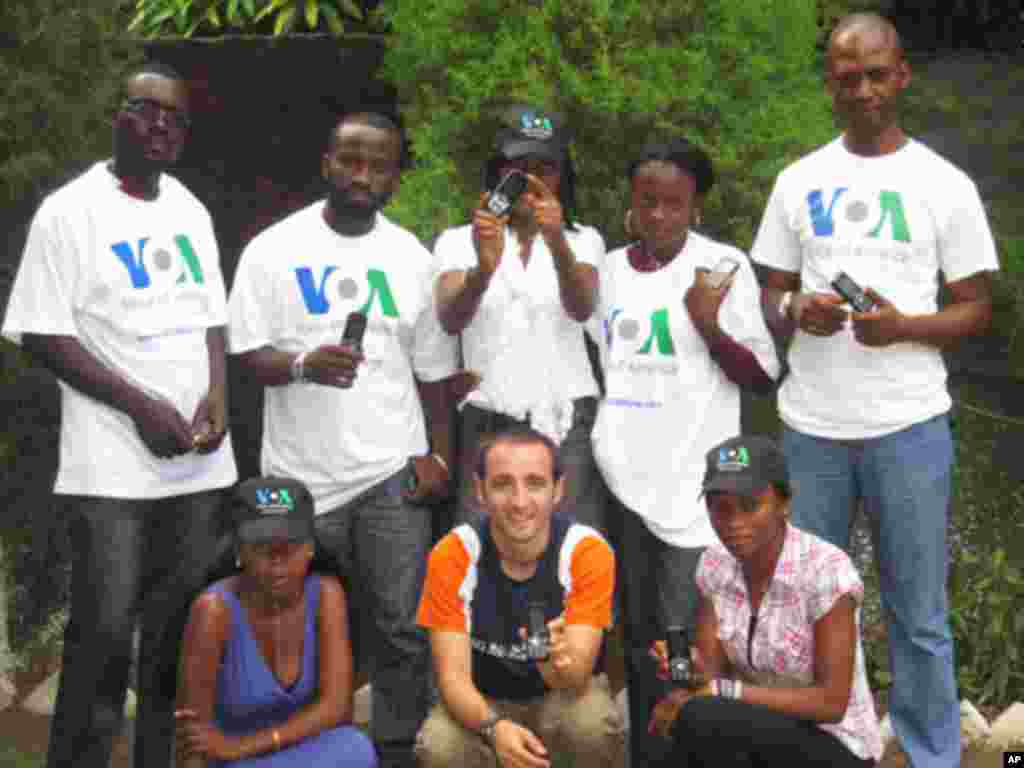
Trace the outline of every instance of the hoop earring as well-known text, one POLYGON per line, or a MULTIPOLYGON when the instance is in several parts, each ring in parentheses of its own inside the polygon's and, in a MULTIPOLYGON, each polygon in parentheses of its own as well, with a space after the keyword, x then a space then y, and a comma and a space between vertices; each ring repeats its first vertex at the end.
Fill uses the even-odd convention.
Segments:
POLYGON ((624 221, 624 226, 625 232, 628 237, 634 237, 631 224, 632 209, 628 209, 625 214, 624 221))
POLYGON ((694 218, 694 225, 698 227, 702 225, 702 216, 700 211, 696 211, 694 218))
POLYGON ((241 555, 236 555, 235 563, 236 567, 240 570, 242 569, 242 560, 240 556, 241 555))

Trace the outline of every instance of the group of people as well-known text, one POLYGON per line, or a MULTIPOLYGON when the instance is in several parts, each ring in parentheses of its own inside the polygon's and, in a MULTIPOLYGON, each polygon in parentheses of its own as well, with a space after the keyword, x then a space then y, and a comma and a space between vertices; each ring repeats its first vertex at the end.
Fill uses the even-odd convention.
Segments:
POLYGON ((402 131, 381 113, 349 113, 332 129, 321 163, 327 196, 270 227, 245 246, 228 298, 209 214, 166 170, 178 157, 190 127, 184 82, 171 70, 152 64, 128 77, 114 120, 114 154, 46 198, 34 218, 2 330, 57 374, 63 393, 59 493, 73 544, 72 599, 47 766, 106 766, 122 716, 136 624, 140 634, 135 766, 221 766, 492 766, 546 768, 562 752, 587 765, 622 766, 624 727, 600 670, 606 630, 617 620, 623 628, 631 765, 872 765, 882 750, 859 639, 860 578, 846 554, 853 513, 864 509, 875 537, 893 680, 889 703, 894 730, 914 767, 959 765, 959 717, 946 596, 946 541, 952 457, 942 348, 988 326, 989 276, 999 265, 982 204, 970 178, 901 130, 897 103, 911 76, 895 29, 881 17, 859 13, 841 20, 829 39, 824 83, 845 129, 838 138, 782 171, 772 192, 750 256, 697 232, 715 171, 705 150, 680 137, 644 145, 627 167, 629 245, 607 253, 600 232, 576 221, 575 176, 566 126, 544 110, 520 106, 504 114, 471 223, 441 233, 432 253, 380 212, 397 188, 404 160, 402 131), (260 477, 239 484, 227 432, 226 355, 265 390, 260 477), (777 344, 786 345, 788 372, 778 389, 781 441, 739 434, 741 392, 772 393, 780 376, 777 344), (667 630, 688 630, 699 685, 675 688, 664 682, 667 630), (370 736, 352 726, 353 658, 373 682, 370 736), (428 501, 456 494, 455 526, 433 547, 428 501), (513 172, 525 174, 526 189, 506 213, 490 207, 488 191, 513 172), (219 540, 230 530, 238 560, 230 576, 208 583, 219 540), (839 272, 863 286, 870 306, 852 307, 831 286, 839 272), (367 319, 360 341, 342 337, 353 312, 367 319), (464 367, 479 377, 467 394, 453 384, 464 367), (588 357, 585 332, 599 350, 600 377, 588 357))

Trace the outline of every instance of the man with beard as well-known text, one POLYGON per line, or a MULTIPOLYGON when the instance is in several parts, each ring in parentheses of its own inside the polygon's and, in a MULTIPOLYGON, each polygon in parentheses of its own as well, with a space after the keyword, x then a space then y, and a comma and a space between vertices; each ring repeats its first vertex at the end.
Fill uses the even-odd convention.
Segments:
POLYGON ((953 451, 948 414, 951 404, 941 350, 987 328, 991 317, 990 272, 998 268, 996 252, 978 190, 966 174, 903 132, 899 120, 899 97, 912 77, 896 31, 883 17, 857 13, 842 20, 831 35, 826 60, 826 86, 845 129, 843 135, 782 171, 771 194, 751 256, 767 268, 764 304, 769 325, 792 340, 788 355, 790 371, 779 392, 783 447, 796 492, 792 504, 793 524, 847 549, 854 507, 860 500, 871 525, 878 562, 893 679, 888 706, 895 732, 913 766, 958 766, 961 757, 959 714, 947 597, 947 531, 953 451), (865 288, 870 306, 847 307, 831 283, 841 271, 865 288), (948 299, 938 304, 941 271, 948 299))
POLYGON ((396 123, 378 113, 349 114, 336 125, 321 163, 328 197, 292 215, 255 237, 242 254, 229 303, 231 348, 249 376, 266 388, 261 473, 298 478, 312 490, 316 504, 318 537, 352 581, 354 611, 368 629, 357 648, 357 660, 368 660, 373 688, 371 733, 384 766, 412 766, 412 742, 430 701, 430 660, 425 636, 415 625, 415 613, 431 538, 431 515, 414 502, 447 494, 452 461, 445 379, 456 370, 456 348, 437 323, 431 300, 433 258, 412 234, 392 223, 379 212, 398 187, 403 141, 396 123), (369 319, 361 345, 340 342, 343 330, 352 311, 369 319), (430 426, 429 444, 423 406, 430 426))
POLYGON ((122 721, 136 622, 140 627, 139 696, 134 765, 160 768, 170 763, 178 644, 189 604, 213 556, 220 525, 221 490, 236 480, 235 462, 226 431, 225 341, 226 305, 217 247, 208 211, 174 178, 163 172, 178 159, 189 128, 186 84, 171 69, 151 64, 127 77, 113 122, 114 158, 94 166, 45 199, 34 217, 4 324, 4 334, 41 360, 59 378, 62 414, 59 469, 55 485, 72 544, 71 604, 47 763, 50 768, 105 768, 122 721))

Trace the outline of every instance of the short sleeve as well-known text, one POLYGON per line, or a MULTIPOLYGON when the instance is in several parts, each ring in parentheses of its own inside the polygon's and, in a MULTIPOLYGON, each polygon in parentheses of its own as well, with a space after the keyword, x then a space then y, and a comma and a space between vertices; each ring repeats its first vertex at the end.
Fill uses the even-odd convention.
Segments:
POLYGON ((477 261, 476 253, 472 246, 471 231, 469 225, 445 230, 438 238, 434 247, 434 256, 440 273, 456 270, 467 270, 476 265, 477 261))
POLYGON ((727 562, 723 551, 713 547, 707 547, 700 556, 695 576, 695 582, 701 595, 710 600, 716 592, 720 592, 725 580, 727 562))
POLYGON ((19 345, 24 333, 54 335, 79 336, 74 316, 76 291, 82 271, 80 245, 70 234, 70 226, 62 225, 55 198, 46 198, 32 219, 21 262, 10 294, 2 334, 19 345))
POLYGON ((606 251, 605 240, 595 228, 587 226, 580 226, 571 243, 573 254, 578 262, 588 264, 600 270, 606 251))
POLYGON ((567 597, 564 611, 566 625, 585 625, 607 629, 612 623, 612 604, 615 580, 615 560, 610 546, 597 535, 586 535, 573 548, 569 567, 571 588, 567 597))
POLYGON ((786 209, 785 188, 786 171, 782 172, 776 181, 763 214, 751 251, 752 260, 767 267, 787 272, 800 274, 802 265, 802 254, 798 235, 790 225, 789 216, 786 209))
POLYGON ((850 594, 859 606, 863 600, 863 584, 849 557, 840 549, 827 545, 817 566, 812 569, 809 600, 808 615, 811 622, 816 622, 827 614, 842 595, 850 594))
POLYGON ((997 271, 999 267, 997 253, 993 237, 981 199, 974 183, 965 176, 957 194, 951 195, 952 203, 939 234, 939 255, 940 267, 946 280, 952 283, 983 271, 997 271))
POLYGON ((429 558, 426 576, 417 614, 417 623, 424 628, 465 633, 469 631, 466 601, 463 594, 470 568, 470 555, 460 537, 454 532, 447 534, 435 547, 429 558))
POLYGON ((418 380, 426 382, 437 381, 452 375, 458 370, 459 337, 450 335, 444 331, 434 306, 432 286, 434 275, 430 274, 425 280, 426 286, 426 294, 423 300, 423 307, 417 318, 414 333, 414 346, 412 352, 412 365, 418 380))
POLYGON ((261 242, 259 235, 243 252, 238 264, 228 304, 229 332, 229 346, 232 354, 238 354, 274 344, 277 334, 275 319, 279 314, 274 305, 274 280, 267 273, 259 257, 261 242))
POLYGON ((719 312, 719 322, 722 330, 738 343, 754 354, 763 371, 773 379, 777 379, 781 370, 774 341, 766 325, 761 304, 761 289, 749 260, 741 251, 735 250, 734 255, 741 263, 719 312))

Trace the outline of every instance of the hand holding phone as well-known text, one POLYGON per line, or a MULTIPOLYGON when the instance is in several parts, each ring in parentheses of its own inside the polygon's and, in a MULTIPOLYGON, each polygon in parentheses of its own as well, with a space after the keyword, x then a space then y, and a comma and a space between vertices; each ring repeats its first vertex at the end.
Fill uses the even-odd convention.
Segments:
POLYGON ((343 346, 349 346, 358 351, 361 351, 362 345, 362 341, 367 325, 367 316, 361 312, 353 311, 347 317, 340 343, 343 346))
POLYGON ((857 283, 844 272, 840 271, 831 282, 833 288, 857 313, 866 313, 874 311, 877 307, 861 286, 857 283))
POLYGON ((543 602, 529 602, 528 607, 528 619, 526 644, 527 648, 527 655, 530 660, 541 661, 548 659, 550 652, 550 637, 545 615, 545 606, 543 602))
POLYGON ((488 194, 484 204, 485 208, 494 215, 500 217, 509 213, 528 186, 528 180, 524 173, 516 169, 512 169, 506 173, 492 191, 488 194))

